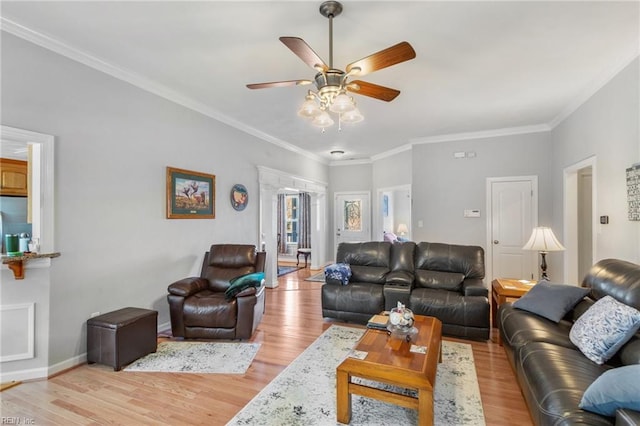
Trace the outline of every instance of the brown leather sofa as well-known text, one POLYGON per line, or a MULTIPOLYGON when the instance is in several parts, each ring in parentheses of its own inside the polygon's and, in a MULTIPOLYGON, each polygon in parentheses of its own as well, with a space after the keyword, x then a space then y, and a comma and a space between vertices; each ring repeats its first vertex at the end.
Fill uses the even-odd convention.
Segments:
POLYGON ((200 277, 185 278, 169 285, 167 298, 169 302, 172 331, 173 336, 189 339, 249 339, 262 319, 265 307, 265 289, 264 282, 258 287, 250 287, 240 292, 231 300, 226 300, 225 292, 230 285, 229 281, 236 277, 256 272, 264 272, 266 252, 256 252, 255 245, 214 244, 205 254, 201 270, 200 277))
POLYGON ((417 244, 413 242, 367 242, 363 243, 341 243, 338 247, 336 262, 349 264, 353 275, 346 286, 336 280, 328 279, 322 290, 322 316, 360 323, 366 323, 372 315, 395 307, 399 301, 411 309, 415 314, 438 317, 443 323, 443 333, 454 336, 484 339, 488 339, 490 325, 488 291, 484 284, 484 252, 481 247, 425 242, 417 244))
POLYGON ((570 341, 569 333, 574 321, 599 299, 607 295, 627 305, 640 309, 640 265, 616 259, 604 259, 595 264, 584 279, 581 286, 590 288, 589 294, 558 323, 520 309, 514 308, 511 303, 502 304, 498 311, 498 326, 506 353, 515 373, 535 425, 640 425, 640 412, 620 408, 615 417, 607 417, 580 409, 578 405, 586 389, 603 373, 609 369, 623 365, 640 364, 640 333, 636 333, 606 364, 598 365, 590 360, 570 341))

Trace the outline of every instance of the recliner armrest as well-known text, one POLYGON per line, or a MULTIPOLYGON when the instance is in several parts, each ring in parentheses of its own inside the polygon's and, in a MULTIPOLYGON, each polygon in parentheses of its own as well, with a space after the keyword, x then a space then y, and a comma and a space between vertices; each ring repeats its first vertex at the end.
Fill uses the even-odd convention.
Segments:
POLYGON ((187 297, 205 289, 208 287, 209 283, 207 279, 199 277, 188 277, 175 282, 169 285, 168 290, 169 293, 178 296, 187 297))
POLYGON ((267 282, 263 279, 261 283, 258 287, 251 286, 243 290, 237 294, 236 293, 235 298, 258 295, 262 292, 263 292, 266 287, 265 283, 267 282))
POLYGON ((400 270, 396 271, 392 271, 387 274, 385 284, 390 285, 407 286, 411 287, 414 281, 414 274, 408 271, 400 270))
POLYGON ((462 291, 465 296, 481 296, 488 297, 488 289, 486 288, 482 279, 465 279, 462 284, 462 291))

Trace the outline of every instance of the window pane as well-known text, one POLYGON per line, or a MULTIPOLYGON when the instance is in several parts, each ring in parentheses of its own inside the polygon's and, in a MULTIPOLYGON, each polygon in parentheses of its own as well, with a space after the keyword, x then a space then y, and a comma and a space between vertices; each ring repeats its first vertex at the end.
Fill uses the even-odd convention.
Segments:
POLYGON ((355 200, 351 201, 344 201, 344 231, 352 231, 359 232, 362 230, 361 209, 361 200, 355 200))

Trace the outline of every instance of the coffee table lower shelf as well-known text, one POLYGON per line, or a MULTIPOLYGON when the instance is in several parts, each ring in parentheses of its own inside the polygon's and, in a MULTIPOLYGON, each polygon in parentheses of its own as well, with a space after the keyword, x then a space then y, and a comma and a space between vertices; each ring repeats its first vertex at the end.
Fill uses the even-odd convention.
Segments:
POLYGON ((418 334, 412 342, 392 338, 384 331, 369 329, 356 346, 354 350, 367 352, 365 359, 347 358, 336 369, 337 405, 337 422, 348 424, 351 420, 351 401, 354 394, 376 399, 418 411, 418 425, 433 425, 434 416, 433 391, 435 384, 437 365, 441 360, 441 322, 435 318, 416 316, 415 326, 419 329, 418 334), (352 382, 353 376, 417 391, 417 397, 400 394, 390 391, 352 382), (426 346, 427 350, 425 354, 409 352, 412 344, 426 346))

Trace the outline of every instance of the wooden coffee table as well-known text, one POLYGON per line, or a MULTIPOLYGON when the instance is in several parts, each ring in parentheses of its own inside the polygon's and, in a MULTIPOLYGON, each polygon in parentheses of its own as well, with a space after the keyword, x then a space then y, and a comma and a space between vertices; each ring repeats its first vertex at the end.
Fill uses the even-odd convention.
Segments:
POLYGON ((368 329, 354 349, 368 353, 364 359, 348 358, 337 367, 337 422, 349 424, 351 417, 351 395, 356 394, 380 400, 416 410, 418 410, 418 425, 432 425, 434 420, 433 391, 435 384, 437 365, 441 360, 441 345, 442 323, 437 318, 416 315, 414 326, 419 330, 411 342, 390 337, 386 331, 368 329), (352 383, 351 377, 358 377, 405 388, 417 390, 417 398, 359 384, 352 383), (410 352, 411 345, 426 346, 426 354, 410 352))

